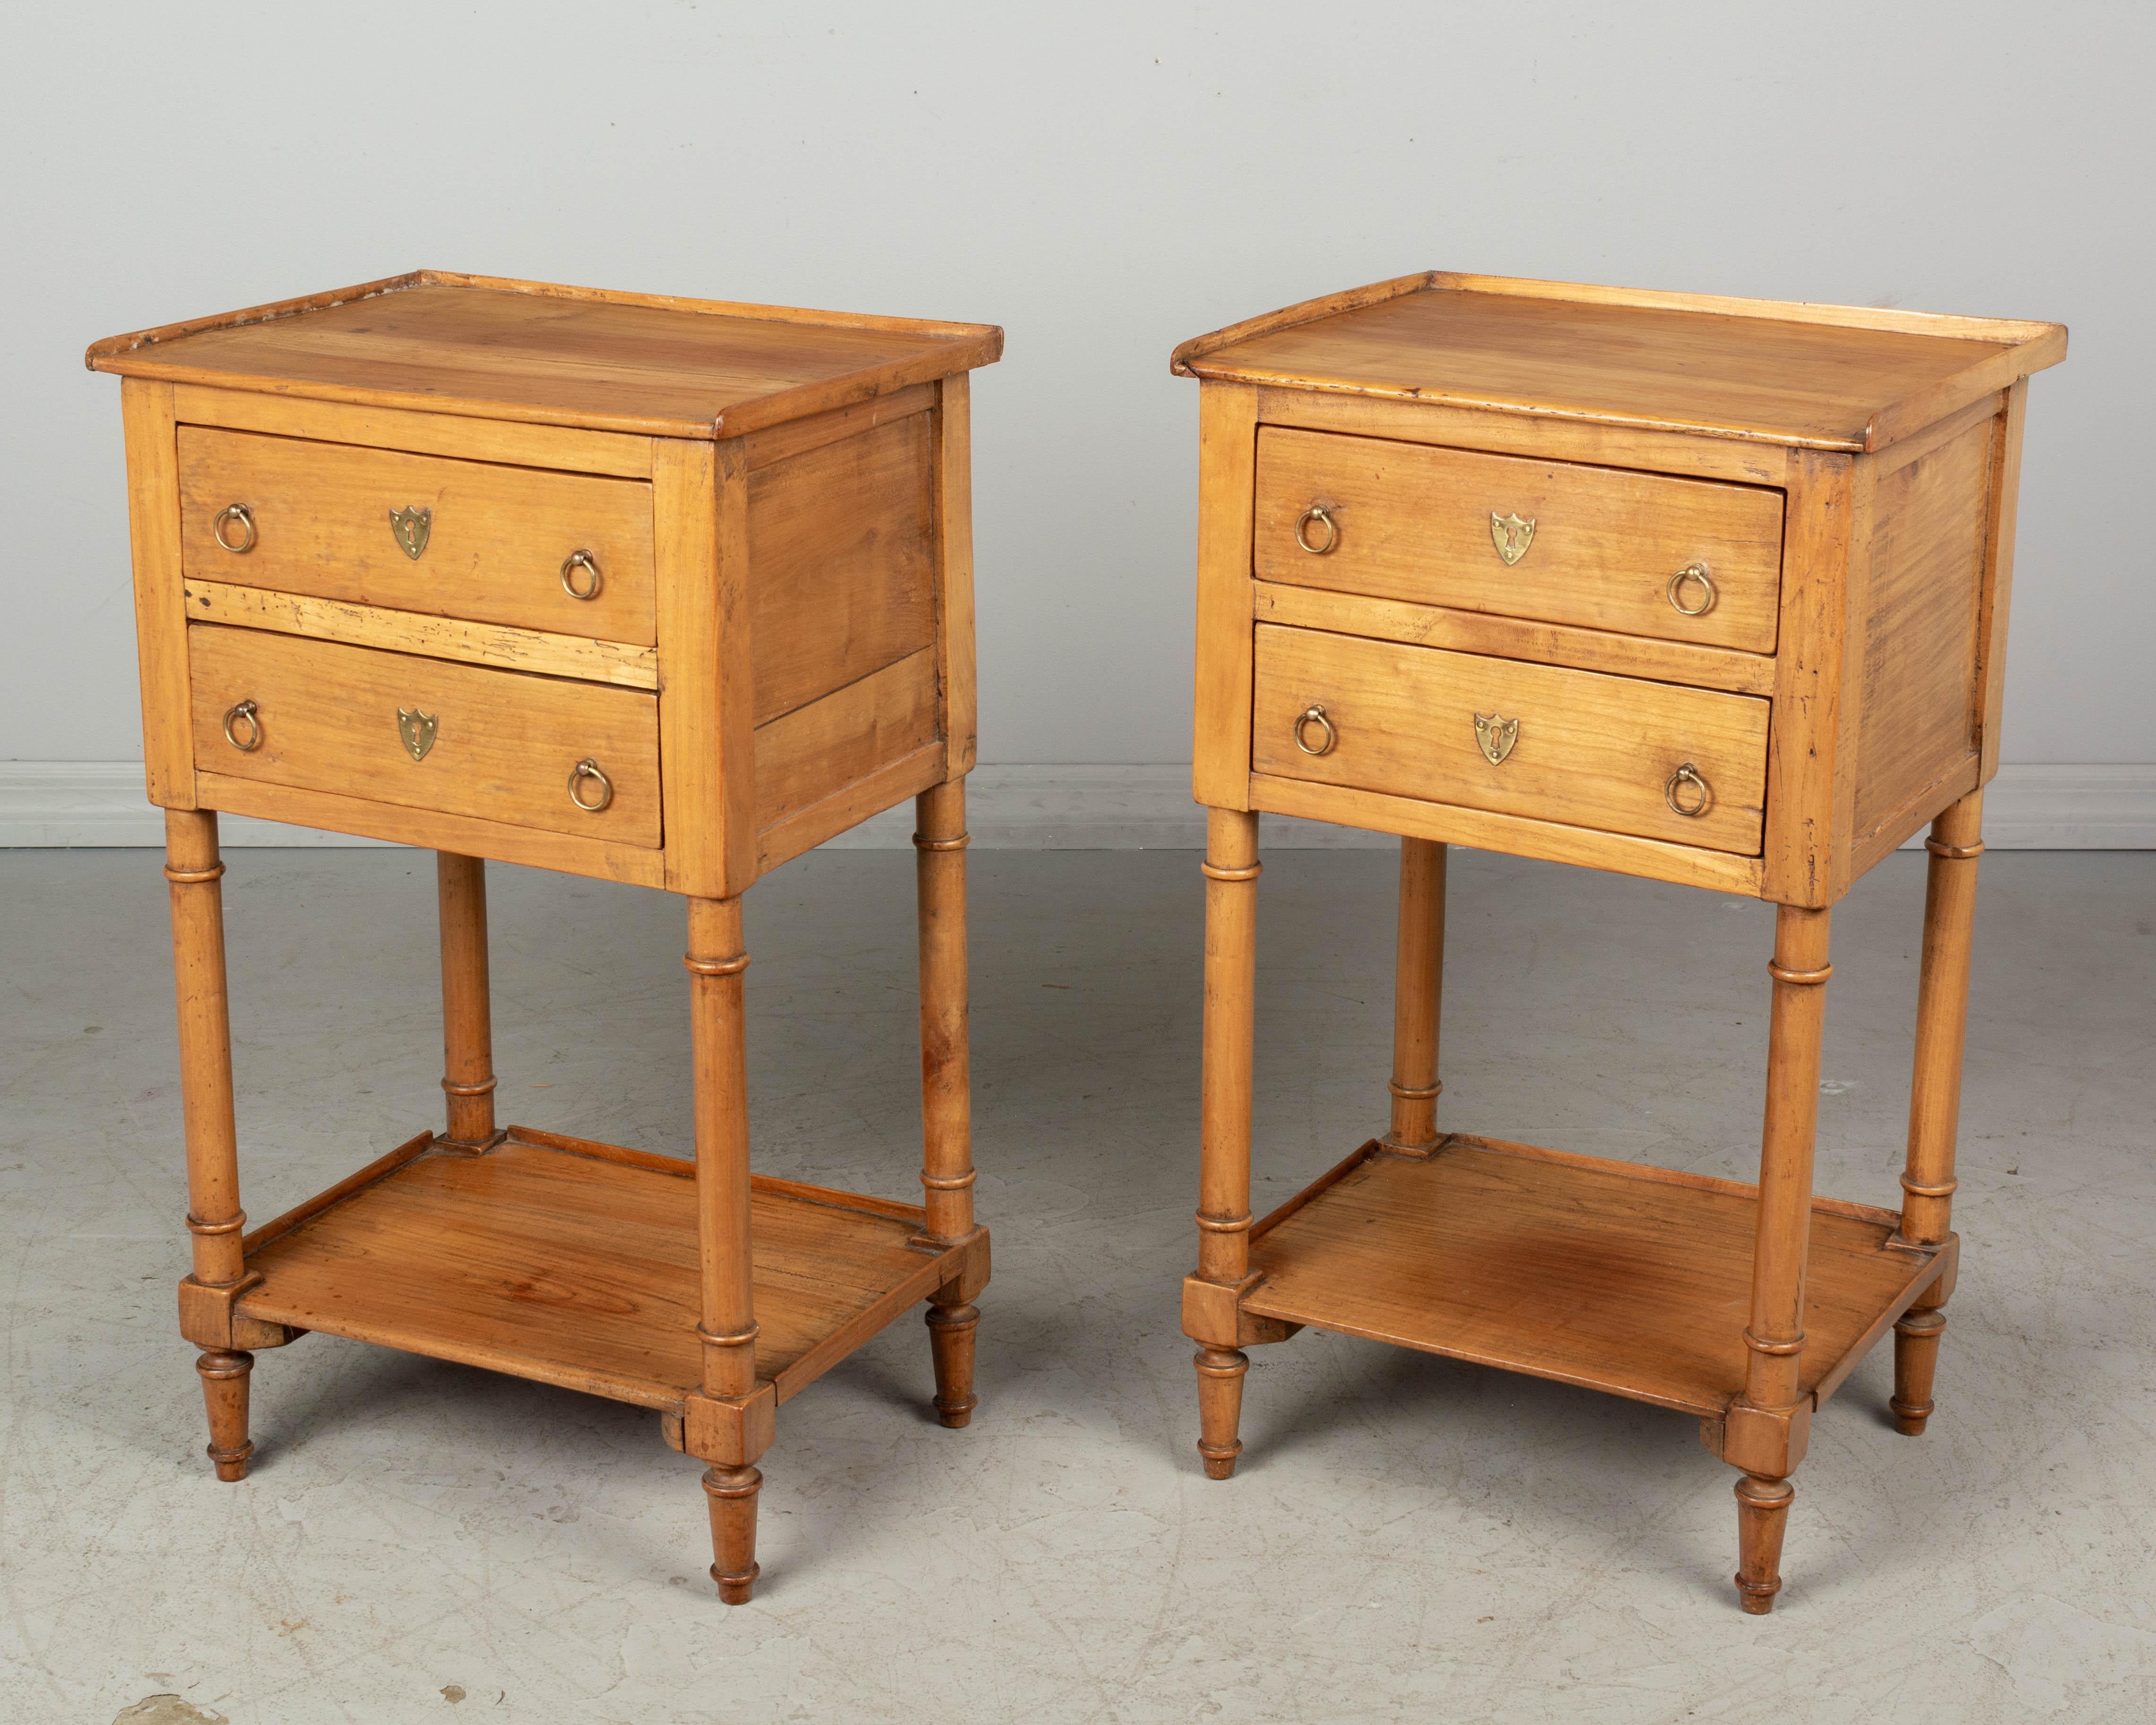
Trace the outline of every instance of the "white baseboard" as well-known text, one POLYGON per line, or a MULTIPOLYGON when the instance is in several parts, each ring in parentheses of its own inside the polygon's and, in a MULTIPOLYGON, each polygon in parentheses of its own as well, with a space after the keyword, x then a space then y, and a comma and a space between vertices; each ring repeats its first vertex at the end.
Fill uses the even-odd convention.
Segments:
MULTIPOLYGON (((1203 813, 1190 801, 1188 766, 983 766, 969 778, 969 824, 977 847, 998 850, 1199 849, 1204 843, 1203 813)), ((1989 847, 2002 850, 2156 850, 2156 765, 2003 766, 1986 798, 1984 838, 1989 847)), ((162 814, 145 802, 141 766, 135 762, 0 762, 0 847, 134 847, 162 844, 162 814)), ((1265 818, 1267 849, 1374 848, 1394 842, 1383 835, 1281 817, 1265 818)), ((221 834, 227 846, 360 846, 377 842, 245 818, 227 817, 221 834)), ((830 842, 839 848, 902 848, 912 830, 910 808, 878 817, 830 842)))

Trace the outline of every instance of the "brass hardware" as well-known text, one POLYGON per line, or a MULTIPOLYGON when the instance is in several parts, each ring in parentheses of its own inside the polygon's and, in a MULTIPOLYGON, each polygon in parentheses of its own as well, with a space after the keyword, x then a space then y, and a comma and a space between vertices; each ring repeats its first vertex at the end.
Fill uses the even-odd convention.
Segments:
POLYGON ((1682 615, 1691 618, 1702 615, 1713 608, 1717 598, 1717 591, 1705 563, 1695 560, 1671 575, 1666 588, 1666 596, 1671 607, 1682 615), (1697 582, 1702 593, 1702 603, 1697 608, 1690 608, 1682 603, 1681 593, 1686 582, 1697 582))
POLYGON ((1686 762, 1677 768, 1666 785, 1666 800, 1674 813, 1686 818, 1698 818, 1707 814, 1712 805, 1713 798, 1711 788, 1693 762, 1686 762), (1680 786, 1691 786, 1695 794, 1690 804, 1680 802, 1678 793, 1680 786))
POLYGON ((1295 523, 1294 536, 1300 548, 1312 555, 1323 555, 1332 551, 1337 543, 1337 527, 1327 505, 1313 504, 1299 515, 1295 523), (1306 525, 1313 521, 1321 522, 1327 531, 1323 544, 1312 544, 1305 535, 1306 525))
POLYGON ((1493 511, 1491 515, 1491 529, 1493 544, 1499 556, 1507 566, 1516 565, 1526 554, 1533 538, 1537 522, 1534 517, 1522 518, 1516 513, 1502 516, 1493 511))
POLYGON ((1476 712, 1474 716, 1474 726, 1477 741, 1482 752, 1493 765, 1501 764, 1507 759, 1517 743, 1521 720, 1517 717, 1507 719, 1496 713, 1486 714, 1476 712))
POLYGON ((435 743, 438 727, 438 716, 425 713, 416 708, 406 709, 400 707, 398 711, 398 732, 404 747, 415 762, 422 761, 435 743))
POLYGON ((1301 713, 1295 721, 1292 730, 1296 746, 1305 753, 1315 757, 1322 756, 1331 752, 1337 743, 1337 732, 1322 705, 1312 705, 1301 713), (1305 728, 1314 724, 1321 728, 1323 737, 1322 747, 1312 747, 1305 739, 1305 728))
POLYGON ((588 550, 579 549, 572 552, 562 563, 560 573, 562 589, 575 600, 590 600, 596 598, 603 588, 603 578, 596 560, 588 550), (574 583, 574 572, 579 567, 589 572, 588 584, 582 588, 574 583))
POLYGON ((257 703, 250 699, 239 701, 227 711, 223 720, 223 733, 229 744, 243 752, 251 752, 259 748, 262 739, 257 703), (249 739, 243 742, 234 733, 234 723, 244 721, 249 730, 249 739))
POLYGON ((213 534, 218 546, 228 552, 244 554, 251 549, 255 541, 255 530, 249 509, 246 506, 235 503, 226 506, 213 520, 213 534), (237 545, 225 538, 224 524, 228 520, 236 520, 244 530, 244 536, 237 545))
POLYGON ((568 793, 572 803, 583 812, 596 813, 604 810, 613 800, 613 790, 611 782, 593 757, 585 757, 576 763, 568 778, 568 793), (598 801, 587 803, 579 793, 580 783, 587 778, 595 781, 599 788, 598 801))
POLYGON ((411 559, 417 561, 426 549, 431 529, 431 508, 411 506, 402 510, 391 509, 388 512, 393 534, 399 546, 411 559))

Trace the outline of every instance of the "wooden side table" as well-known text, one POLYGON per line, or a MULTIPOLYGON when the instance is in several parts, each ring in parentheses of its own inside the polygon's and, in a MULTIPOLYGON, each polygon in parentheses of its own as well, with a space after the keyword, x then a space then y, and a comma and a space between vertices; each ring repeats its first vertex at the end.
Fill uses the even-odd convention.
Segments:
POLYGON ((1772 1609, 1785 1519, 1813 1413, 1891 1326, 1899 1430, 1922 1431, 1958 1244, 1948 1227, 1982 787, 1994 773, 2025 378, 2065 355, 2061 326, 1661 294, 1429 273, 1312 301, 1184 343, 1173 369, 1202 380, 1195 788, 1209 813, 1199 1268, 1184 1283, 1184 1328, 1198 1343, 1202 1457, 1212 1478, 1233 1473, 1247 1347, 1313 1325, 1591 1387, 1698 1415, 1707 1448, 1739 1469, 1740 1601, 1748 1613, 1772 1609), (1450 842, 1744 894, 1778 905, 1761 1178, 1754 1186, 1439 1131, 1438 1034, 1446 847, 1450 842), (1399 834, 1402 845, 1390 1128, 1255 1226, 1249 1209, 1257 817, 1264 810, 1399 834), (1813 1196, 1813 1154, 1830 909, 1857 876, 1929 823, 1931 852, 1907 1170, 1899 1212, 1813 1196))
POLYGON ((780 1404, 925 1298, 943 1424, 966 1425, 989 1238, 973 1217, 968 1065, 963 778, 975 758, 968 373, 1000 356, 999 329, 600 292, 427 271, 96 343, 89 365, 122 374, 148 793, 166 811, 194 1269, 179 1285, 181 1333, 198 1346, 218 1477, 244 1477, 252 1354, 319 1329, 654 1408, 670 1445, 705 1461, 716 1583, 729 1604, 752 1596, 758 1470, 780 1404), (437 850, 448 1118, 295 1209, 248 1232, 239 1196, 217 824, 222 810, 437 850), (765 870, 911 796, 917 800, 925 1206, 751 1176, 744 1087, 742 892, 765 870), (496 1123, 490 1043, 484 859, 664 888, 687 899, 695 1162, 496 1123))

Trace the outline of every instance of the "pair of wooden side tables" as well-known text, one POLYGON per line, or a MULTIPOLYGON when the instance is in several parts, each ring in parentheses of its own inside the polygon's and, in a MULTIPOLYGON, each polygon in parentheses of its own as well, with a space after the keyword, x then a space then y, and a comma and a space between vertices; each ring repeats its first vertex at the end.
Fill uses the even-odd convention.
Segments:
MULTIPOLYGON (((181 1332, 198 1347, 218 1478, 244 1477, 252 1356, 318 1329, 646 1405, 704 1473, 721 1597, 752 1596, 757 1495, 778 1406, 901 1314, 926 1301, 942 1421, 966 1425, 988 1235, 973 1218, 968 1066, 963 779, 975 758, 968 373, 1001 354, 996 328, 631 295, 429 272, 99 342, 89 363, 122 375, 148 793, 167 812, 193 1268, 179 1286, 181 1332), (425 846, 438 851, 447 1121, 251 1232, 239 1205, 217 825, 218 810, 425 846), (745 1099, 742 894, 762 872, 911 796, 917 806, 925 1204, 916 1206, 752 1174, 745 1099), (497 1122, 490 1026, 484 859, 662 887, 687 899, 695 1162, 497 1122)), ((1183 1287, 1209 1475, 1233 1472, 1247 1348, 1312 1325, 1597 1388, 1699 1415, 1709 1449, 1739 1469, 1741 1603, 1771 1609, 1783 1528, 1813 1411, 1892 1327, 1900 1428, 1922 1430, 1957 1250, 1948 1218, 1982 786, 1994 773, 2025 379, 2064 355, 2059 326, 1427 274, 1307 303, 1184 345, 1173 368, 1202 381, 1195 794, 1209 812, 1199 1261, 1183 1287), (1757 1187, 1440 1132, 1437 1055, 1446 849, 1453 842, 1759 896, 1779 906, 1761 1178, 1757 1187), (1269 809, 1402 836, 1390 1128, 1261 1222, 1249 1211, 1258 815, 1269 809), (1900 1212, 1813 1197, 1811 1173, 1830 911, 1856 877, 1928 823, 1933 827, 1909 1154, 1900 1212)))

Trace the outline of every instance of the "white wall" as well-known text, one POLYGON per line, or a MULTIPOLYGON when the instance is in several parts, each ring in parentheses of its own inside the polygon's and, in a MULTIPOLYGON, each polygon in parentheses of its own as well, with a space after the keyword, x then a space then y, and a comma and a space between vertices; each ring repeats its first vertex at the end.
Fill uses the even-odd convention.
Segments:
POLYGON ((80 367, 94 337, 427 265, 664 292, 994 321, 1008 328, 1007 359, 975 383, 983 760, 1007 762, 1170 762, 1187 759, 1196 387, 1166 372, 1177 340, 1299 298, 1424 267, 2061 320, 2073 327, 2070 359, 2031 386, 2005 754, 2015 762, 2156 762, 2148 658, 2156 624, 2139 415, 2151 399, 2151 9, 2136 4, 1407 4, 785 7, 767 3, 26 5, 0 26, 10 89, 0 247, 8 635, 0 695, 0 760, 116 760, 139 755, 116 384, 80 367))

